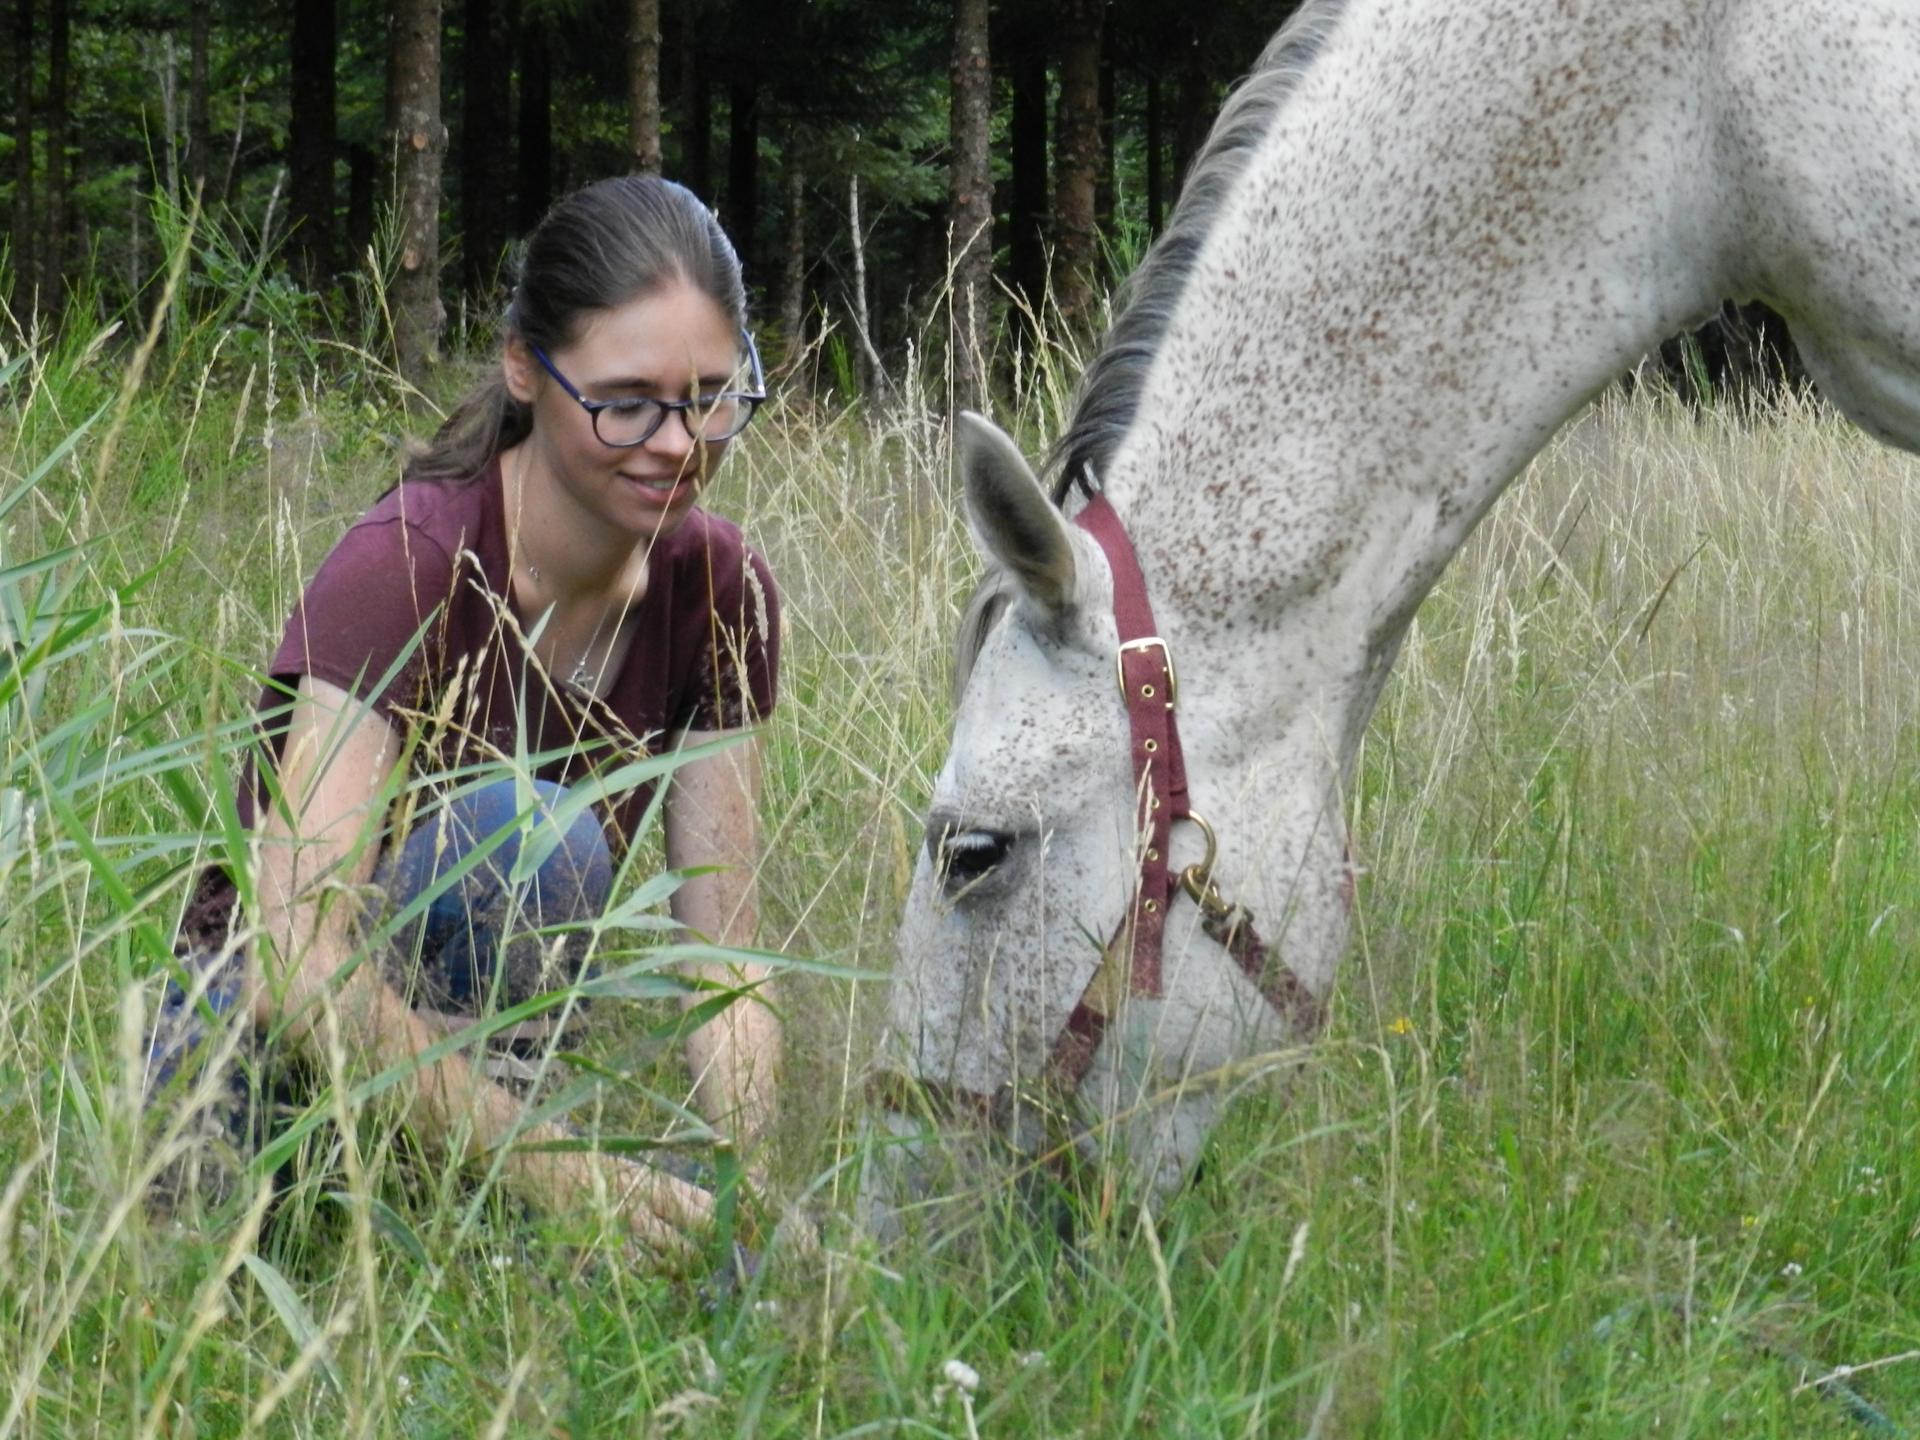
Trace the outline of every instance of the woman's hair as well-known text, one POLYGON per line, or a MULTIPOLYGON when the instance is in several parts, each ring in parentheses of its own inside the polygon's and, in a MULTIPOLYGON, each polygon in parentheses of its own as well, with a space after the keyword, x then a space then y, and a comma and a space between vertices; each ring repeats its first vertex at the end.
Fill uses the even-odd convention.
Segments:
MULTIPOLYGON (((555 205, 527 239, 506 321, 507 330, 550 354, 566 346, 594 314, 647 295, 673 281, 682 279, 713 299, 737 330, 745 329, 746 301, 739 260, 730 241, 706 206, 686 187, 657 177, 633 175, 602 180, 578 190, 555 205)), ((460 401, 427 447, 407 463, 404 479, 465 480, 477 476, 504 450, 521 442, 532 431, 532 408, 511 396, 499 367, 460 401)))

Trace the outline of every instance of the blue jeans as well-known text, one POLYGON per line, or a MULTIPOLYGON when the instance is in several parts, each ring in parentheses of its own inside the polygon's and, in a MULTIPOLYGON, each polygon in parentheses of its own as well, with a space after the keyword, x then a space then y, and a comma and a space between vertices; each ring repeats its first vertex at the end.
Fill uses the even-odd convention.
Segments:
POLYGON ((592 810, 583 810, 561 835, 553 815, 567 792, 558 784, 534 781, 539 809, 524 826, 515 824, 522 801, 513 782, 500 782, 464 797, 432 815, 377 867, 374 880, 384 894, 385 915, 400 912, 484 840, 505 832, 500 844, 397 933, 385 956, 386 978, 418 1007, 467 1018, 545 993, 579 977, 587 941, 582 932, 542 936, 532 931, 591 920, 604 910, 612 882, 612 862, 605 836, 592 810), (526 842, 552 849, 520 886, 509 880, 526 842))
MULTIPOLYGON (((541 936, 530 932, 594 919, 605 909, 613 867, 606 837, 592 809, 583 810, 559 835, 554 814, 567 792, 551 782, 532 782, 539 809, 520 825, 521 792, 513 781, 502 781, 457 798, 434 811, 377 864, 374 880, 381 893, 372 920, 397 915, 484 841, 506 832, 495 848, 398 930, 380 958, 384 975, 416 1008, 439 1013, 450 1028, 571 982, 580 976, 588 938, 579 931, 541 936), (520 884, 512 880, 517 859, 528 844, 551 850, 520 884)), ((146 1092, 149 1103, 224 1024, 239 1023, 248 962, 244 953, 188 952, 180 958, 201 999, 169 980, 148 1041, 146 1092)), ((278 1070, 248 1035, 228 1071, 223 1097, 202 1128, 244 1153, 258 1145, 263 1130, 259 1097, 280 1088, 278 1070)))

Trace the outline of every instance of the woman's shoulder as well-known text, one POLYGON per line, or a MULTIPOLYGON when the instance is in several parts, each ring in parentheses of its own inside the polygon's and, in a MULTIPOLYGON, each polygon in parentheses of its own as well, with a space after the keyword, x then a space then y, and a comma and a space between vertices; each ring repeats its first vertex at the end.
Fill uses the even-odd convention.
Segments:
POLYGON ((483 579, 498 546, 487 496, 478 486, 409 481, 386 494, 355 521, 330 551, 304 590, 271 663, 271 673, 309 675, 360 693, 366 678, 393 671, 395 679, 382 696, 400 697, 414 678, 411 671, 397 666, 397 657, 408 655, 437 614, 436 643, 459 647, 484 626, 485 601, 473 598, 474 586, 462 582, 475 572, 467 556, 476 556, 483 579))
POLYGON ((670 538, 668 552, 675 565, 669 604, 676 654, 673 704, 668 716, 669 730, 729 730, 757 722, 773 712, 777 696, 782 604, 768 564, 731 520, 696 509, 670 538))
POLYGON ((475 544, 481 532, 492 523, 499 509, 497 466, 471 480, 407 479, 392 488, 356 520, 350 530, 403 528, 433 540, 452 555, 475 544))
POLYGON ((383 496, 348 527, 319 566, 305 592, 302 608, 309 613, 332 600, 341 622, 367 610, 425 612, 454 593, 461 573, 490 574, 489 559, 501 546, 494 542, 497 526, 478 481, 468 486, 408 480, 383 496))
POLYGON ((489 486, 486 475, 464 483, 429 480, 406 480, 387 492, 350 525, 329 558, 329 565, 348 563, 355 567, 399 565, 409 572, 452 570, 464 552, 484 557, 490 549, 489 539, 498 526, 497 486, 489 486))

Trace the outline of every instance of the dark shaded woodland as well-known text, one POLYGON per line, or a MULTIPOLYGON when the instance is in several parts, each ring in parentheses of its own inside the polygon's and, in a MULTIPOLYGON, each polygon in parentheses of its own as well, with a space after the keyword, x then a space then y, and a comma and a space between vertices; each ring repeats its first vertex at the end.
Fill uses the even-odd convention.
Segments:
MULTIPOLYGON (((10 219, 1 286, 19 328, 71 318, 102 324, 162 282, 171 244, 197 201, 204 213, 194 271, 202 283, 267 285, 318 328, 336 322, 344 302, 379 303, 399 367, 418 383, 432 378, 440 351, 482 333, 501 307, 513 244, 559 193, 612 172, 648 169, 682 180, 715 205, 742 250, 770 357, 805 358, 808 379, 874 391, 905 367, 907 346, 940 346, 959 400, 977 397, 1035 316, 1055 332, 1096 329, 1101 297, 1157 233, 1222 96, 1293 7, 1291 0, 1172 7, 1135 0, 1062 0, 1045 6, 996 0, 524 0, 272 0, 14 0, 3 31, 11 93, 0 145, 0 204, 10 219)), ((1778 320, 1751 312, 1661 356, 1671 375, 1695 391, 1793 370, 1778 320)))

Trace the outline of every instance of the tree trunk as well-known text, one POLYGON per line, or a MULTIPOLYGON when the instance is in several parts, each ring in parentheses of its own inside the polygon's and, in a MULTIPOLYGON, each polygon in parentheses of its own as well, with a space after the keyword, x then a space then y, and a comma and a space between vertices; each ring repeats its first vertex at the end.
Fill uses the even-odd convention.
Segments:
POLYGON ((1176 96, 1174 181, 1176 201, 1179 188, 1184 186, 1188 171, 1205 142, 1214 107, 1212 86, 1205 64, 1205 51, 1196 38, 1184 54, 1176 96))
POLYGON ((1059 0, 1062 47, 1061 80, 1055 156, 1055 283, 1060 311, 1069 328, 1084 334, 1092 327, 1098 254, 1096 195, 1102 165, 1099 94, 1104 0, 1059 0))
POLYGON ((37 302, 38 282, 33 242, 35 217, 33 152, 34 113, 31 93, 34 75, 34 25, 33 0, 14 0, 14 188, 9 256, 12 268, 12 306, 15 319, 24 329, 37 302))
POLYGON ((1045 298, 1047 264, 1045 237, 1048 212, 1047 136, 1047 68, 1044 54, 1036 51, 1018 57, 1012 68, 1011 188, 1009 251, 1013 285, 1037 320, 1045 298))
POLYGON ((187 173, 189 196, 199 195, 203 204, 208 200, 205 191, 211 164, 210 89, 211 0, 190 0, 190 41, 187 173))
POLYGON ((294 257, 304 283, 318 289, 334 272, 334 164, 337 88, 337 21, 335 0, 296 0, 290 39, 292 109, 288 145, 290 214, 294 257))
POLYGON ((759 93, 756 77, 749 72, 737 73, 729 86, 730 111, 728 161, 728 181, 725 210, 726 225, 747 276, 752 278, 758 210, 759 93))
POLYGON ((545 214, 552 196, 551 78, 548 39, 544 21, 536 14, 523 12, 520 35, 520 89, 517 119, 518 143, 517 227, 522 236, 530 232, 545 214))
POLYGON ((1164 147, 1161 79, 1155 74, 1147 77, 1145 133, 1145 176, 1147 220, 1150 236, 1157 237, 1163 228, 1165 209, 1164 147))
POLYGON ((138 297, 144 272, 142 220, 149 200, 141 191, 138 174, 129 186, 128 296, 138 297))
POLYGON ((57 312, 63 307, 70 216, 68 155, 70 120, 70 0, 51 0, 49 15, 49 76, 47 97, 46 208, 46 242, 40 256, 48 309, 57 312))
POLYGON ((356 268, 366 262, 374 236, 377 186, 380 168, 376 153, 366 145, 353 144, 346 151, 349 171, 346 234, 350 266, 356 268))
POLYGON ((509 82, 502 19, 495 0, 465 0, 463 14, 462 82, 462 119, 459 161, 463 289, 470 294, 485 294, 495 285, 506 240, 506 218, 499 184, 501 153, 499 138, 509 132, 509 82))
POLYGON ((783 149, 783 184, 784 238, 779 313, 784 346, 782 363, 791 373, 805 350, 806 288, 805 171, 798 134, 789 131, 783 149))
POLYGON ((234 128, 232 140, 220 192, 222 204, 232 204, 236 174, 244 137, 247 106, 247 92, 251 77, 243 75, 238 90, 234 128))
POLYGON ((162 32, 159 54, 155 62, 155 74, 159 86, 162 116, 164 169, 166 193, 176 203, 180 197, 179 138, 181 130, 178 100, 178 59, 173 32, 169 29, 162 32))
POLYGON ((440 113, 440 0, 399 0, 392 6, 386 128, 392 148, 399 262, 392 293, 397 359, 401 375, 415 387, 423 386, 435 361, 444 313, 440 297, 439 218, 442 161, 447 140, 440 113))
POLYGON ((1117 171, 1116 142, 1117 122, 1116 67, 1109 49, 1104 45, 1099 71, 1099 160, 1095 196, 1095 216, 1098 234, 1111 237, 1114 233, 1117 171))
POLYGON ((950 70, 949 270, 953 312, 951 332, 954 405, 978 410, 984 407, 987 385, 986 356, 991 285, 993 195, 989 150, 993 97, 989 50, 989 0, 957 0, 950 70))
POLYGON ((697 2, 679 6, 681 38, 679 68, 680 107, 683 115, 682 133, 681 178, 690 189, 708 203, 712 200, 711 113, 710 81, 700 47, 701 31, 697 2))
POLYGON ((865 240, 861 210, 859 174, 855 170, 848 175, 849 224, 853 270, 851 295, 856 336, 860 346, 856 363, 861 393, 869 400, 878 398, 885 381, 884 368, 871 337, 866 281, 865 240))
POLYGON ((660 64, 660 0, 630 0, 629 115, 629 146, 631 167, 635 173, 658 175, 662 172, 661 141, 660 64))

